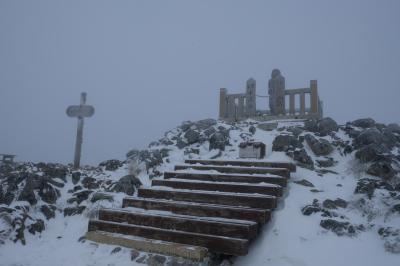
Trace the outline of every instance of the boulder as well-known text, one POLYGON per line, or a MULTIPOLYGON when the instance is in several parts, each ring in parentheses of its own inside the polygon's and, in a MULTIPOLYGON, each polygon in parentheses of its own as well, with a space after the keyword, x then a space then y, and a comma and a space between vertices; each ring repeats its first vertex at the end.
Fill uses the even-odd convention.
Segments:
POLYGON ((355 157, 359 160, 364 163, 369 162, 376 161, 384 159, 389 155, 390 151, 385 145, 384 145, 373 143, 370 144, 365 146, 363 146, 355 153, 355 157))
POLYGON ((294 181, 294 183, 308 187, 314 187, 314 185, 309 181, 305 179, 303 179, 299 181, 294 181))
POLYGON ((317 163, 319 167, 330 167, 334 166, 337 162, 332 158, 329 158, 325 160, 316 160, 317 163))
POLYGON ((114 201, 113 195, 108 194, 99 192, 95 192, 97 193, 94 193, 91 199, 92 204, 93 203, 96 202, 100 200, 106 200, 110 202, 114 201))
POLYGON ((274 130, 278 127, 278 123, 274 122, 273 123, 269 122, 271 123, 262 123, 257 126, 260 129, 266 131, 270 131, 274 130))
POLYGON ((52 205, 42 205, 40 208, 41 212, 43 213, 47 220, 52 219, 50 218, 55 218, 55 211, 56 207, 52 205))
POLYGON ((396 123, 392 123, 388 125, 386 129, 394 133, 399 134, 400 134, 400 125, 396 123))
POLYGON ((205 130, 217 124, 217 121, 214 119, 202 119, 204 120, 200 120, 194 123, 195 127, 200 130, 205 130))
POLYGON ((99 166, 101 167, 105 167, 105 170, 110 171, 114 171, 118 169, 118 168, 123 166, 123 162, 120 161, 116 159, 110 159, 112 160, 107 160, 100 163, 99 166))
POLYGON ((328 199, 324 200, 322 205, 324 208, 331 209, 343 208, 347 208, 348 203, 345 200, 338 198, 335 200, 328 199))
POLYGON ((136 189, 142 185, 141 181, 135 176, 133 175, 127 175, 123 177, 119 179, 119 180, 114 186, 112 189, 112 191, 117 192, 122 192, 128 195, 132 196, 134 193, 136 189))
POLYGON ((312 159, 307 153, 305 150, 306 149, 295 149, 297 150, 285 152, 287 155, 292 158, 296 161, 298 166, 312 170, 314 170, 314 163, 312 159))
POLYGON ((354 140, 354 144, 357 148, 368 145, 373 144, 381 144, 383 141, 383 136, 381 132, 378 129, 374 128, 370 128, 361 132, 354 140))
POLYGON ((185 139, 186 139, 188 144, 193 144, 199 141, 200 135, 201 134, 197 131, 192 129, 190 129, 186 131, 184 135, 185 139))
POLYGON ((83 178, 81 182, 84 188, 91 189, 95 189, 99 188, 99 184, 97 183, 95 178, 87 176, 84 178, 83 178))
POLYGON ((64 217, 67 216, 71 216, 79 214, 83 214, 81 213, 85 210, 86 206, 78 206, 76 207, 68 207, 64 209, 64 217))
POLYGON ((321 220, 320 225, 323 228, 331 231, 338 235, 338 236, 347 235, 352 236, 350 235, 355 235, 357 231, 355 230, 360 230, 360 231, 364 230, 362 225, 360 226, 355 226, 351 224, 348 222, 342 222, 332 219, 324 219, 326 220, 321 220))
POLYGON ((272 149, 274 151, 282 151, 287 152, 285 151, 293 150, 297 148, 302 148, 303 146, 301 142, 299 141, 297 137, 290 135, 279 135, 274 139, 272 149))
POLYGON ((209 137, 216 132, 216 129, 213 127, 211 127, 209 128, 204 131, 204 135, 207 137, 209 137))
POLYGON ((191 128, 194 124, 193 122, 189 121, 186 121, 182 122, 182 123, 180 127, 183 132, 185 132, 191 128))
POLYGON ((380 177, 384 179, 391 179, 396 175, 396 171, 392 167, 390 162, 385 160, 380 160, 382 161, 375 162, 368 167, 367 173, 374 176, 380 177))
POLYGON ((78 204, 79 204, 85 200, 87 200, 88 199, 90 194, 94 192, 91 190, 83 190, 85 191, 81 191, 73 194, 73 196, 78 200, 76 200, 78 204))
POLYGON ((72 175, 72 181, 75 186, 78 182, 79 182, 81 177, 81 173, 79 172, 73 172, 72 175))
POLYGON ((328 117, 327 117, 319 120, 318 119, 317 126, 317 132, 319 132, 321 136, 325 136, 331 133, 332 132, 337 132, 339 127, 338 128, 338 124, 332 118, 328 117))
POLYGON ((180 138, 178 138, 177 141, 176 145, 179 149, 183 149, 184 147, 188 146, 188 143, 187 143, 180 138))
POLYGON ((370 118, 362 118, 364 119, 360 119, 354 120, 351 124, 357 127, 365 128, 369 128, 374 127, 376 123, 374 119, 370 118))
POLYGON ((254 135, 256 131, 256 126, 255 128, 252 124, 249 128, 249 132, 254 135))
POLYGON ((45 225, 43 220, 39 219, 37 220, 36 221, 36 222, 28 226, 28 230, 30 233, 35 235, 36 231, 37 233, 41 233, 45 228, 45 225))
POLYGON ((318 139, 311 135, 312 134, 307 134, 305 137, 305 139, 307 143, 310 147, 314 154, 318 156, 325 156, 330 154, 333 150, 333 146, 327 140, 323 139, 318 139))
POLYGON ((225 135, 221 132, 216 132, 210 137, 209 144, 209 150, 215 149, 224 150, 225 150, 225 146, 229 143, 228 140, 225 135))

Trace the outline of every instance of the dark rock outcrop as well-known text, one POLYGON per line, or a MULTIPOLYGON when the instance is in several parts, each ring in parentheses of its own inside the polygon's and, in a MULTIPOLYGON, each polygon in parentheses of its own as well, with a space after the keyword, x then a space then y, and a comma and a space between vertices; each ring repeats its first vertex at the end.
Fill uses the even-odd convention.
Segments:
POLYGON ((110 159, 112 160, 107 160, 100 163, 99 166, 101 167, 105 167, 105 170, 110 171, 114 171, 123 166, 123 162, 119 161, 121 160, 114 159, 110 159))
POLYGON ((307 134, 305 137, 305 139, 307 143, 310 147, 314 154, 318 156, 325 156, 330 154, 333 150, 333 146, 327 140, 323 139, 318 139, 311 135, 312 134, 307 134))
POLYGON ((287 152, 285 151, 293 150, 297 148, 302 148, 303 146, 302 144, 297 137, 290 135, 279 135, 274 139, 272 149, 274 151, 282 151, 287 152))
POLYGON ((136 176, 132 175, 127 175, 123 177, 114 185, 114 186, 112 189, 113 192, 122 192, 128 195, 132 196, 137 188, 141 186, 142 184, 141 182, 136 176))

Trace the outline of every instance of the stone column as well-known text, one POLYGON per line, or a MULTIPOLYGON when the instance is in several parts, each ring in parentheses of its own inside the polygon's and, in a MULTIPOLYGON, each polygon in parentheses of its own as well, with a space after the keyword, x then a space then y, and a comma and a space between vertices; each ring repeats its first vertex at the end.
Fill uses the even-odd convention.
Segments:
POLYGON ((246 108, 245 112, 246 116, 251 117, 255 116, 256 112, 256 81, 253 79, 251 78, 247 80, 246 85, 246 108))
POLYGON ((227 96, 227 92, 226 88, 220 88, 220 95, 219 112, 219 118, 222 119, 226 118, 227 114, 227 99, 226 94, 227 96))
POLYGON ((303 115, 305 114, 305 94, 303 91, 300 95, 300 114, 303 115))
POLYGON ((318 101, 319 101, 317 85, 317 80, 311 80, 310 83, 310 88, 311 92, 310 97, 310 103, 311 111, 309 111, 313 114, 317 114, 318 112, 318 101))
POLYGON ((295 113, 295 95, 294 93, 290 93, 289 96, 289 114, 290 114, 294 115, 295 113))
POLYGON ((244 104, 245 100, 245 96, 241 96, 243 97, 239 97, 238 101, 237 118, 241 119, 242 118, 245 116, 244 104))
POLYGON ((236 108, 235 99, 231 94, 228 98, 227 105, 228 103, 227 111, 227 115, 226 117, 230 120, 235 120, 236 114, 236 108))

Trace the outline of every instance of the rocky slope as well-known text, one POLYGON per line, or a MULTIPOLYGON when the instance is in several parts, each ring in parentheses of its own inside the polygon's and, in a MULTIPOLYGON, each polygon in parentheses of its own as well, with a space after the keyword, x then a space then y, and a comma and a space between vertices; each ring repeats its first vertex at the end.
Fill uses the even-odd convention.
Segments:
MULTIPOLYGON (((134 256, 127 250, 95 245, 84 241, 83 235, 86 231, 87 219, 96 215, 96 210, 101 207, 120 207, 122 198, 126 195, 135 195, 136 188, 141 185, 148 186, 150 179, 160 177, 165 170, 172 170, 173 165, 187 158, 237 158, 239 142, 255 139, 265 142, 268 148, 266 160, 283 160, 295 162, 299 167, 289 185, 284 208, 278 211, 259 242, 254 243, 249 256, 229 261, 242 265, 263 265, 268 262, 274 265, 316 265, 324 262, 317 256, 312 257, 310 251, 303 248, 308 245, 326 256, 331 255, 319 245, 327 240, 338 244, 345 243, 357 250, 374 243, 375 252, 353 261, 353 265, 374 265, 373 257, 383 260, 389 265, 400 257, 400 246, 400 126, 396 124, 383 125, 368 118, 339 125, 329 117, 318 121, 294 122, 286 121, 262 123, 251 120, 239 123, 227 123, 210 119, 183 123, 178 127, 166 132, 162 138, 150 144, 147 150, 130 150, 125 161, 109 160, 96 167, 85 167, 76 172, 68 165, 37 163, 20 163, 0 166, 0 255, 7 265, 45 265, 55 263, 59 265, 131 265, 135 263, 156 263, 154 257, 140 252, 134 256), (59 242, 77 252, 75 257, 67 257, 62 261, 51 256, 44 261, 40 250, 48 250, 48 246, 59 242), (25 250, 25 256, 14 256, 9 253, 18 250, 25 250), (368 237, 368 245, 360 240, 368 237)), ((161 264, 180 265, 172 258, 164 259, 161 264)), ((339 260, 331 259, 332 266, 339 260)))

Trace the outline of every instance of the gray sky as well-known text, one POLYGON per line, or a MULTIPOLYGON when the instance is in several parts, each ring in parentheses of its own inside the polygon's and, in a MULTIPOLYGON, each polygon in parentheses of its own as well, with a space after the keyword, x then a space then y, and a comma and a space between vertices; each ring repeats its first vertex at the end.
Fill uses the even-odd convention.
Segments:
POLYGON ((165 131, 176 126, 184 120, 194 120, 217 116, 219 88, 226 87, 231 91, 242 92, 247 78, 252 77, 257 80, 257 94, 266 94, 267 81, 273 68, 280 68, 286 79, 287 88, 306 87, 311 79, 318 79, 320 94, 325 106, 325 114, 341 122, 369 116, 381 122, 399 122, 400 76, 400 1, 349 1, 264 1, 188 1, 132 1, 28 1, 0 0, 0 152, 17 154, 19 160, 45 161, 66 163, 72 161, 77 120, 66 117, 65 110, 68 105, 78 104, 81 90, 88 92, 88 103, 96 107, 96 114, 85 122, 83 163, 96 164, 105 159, 124 158, 126 152, 133 147, 144 148, 148 143, 161 137, 165 131))

